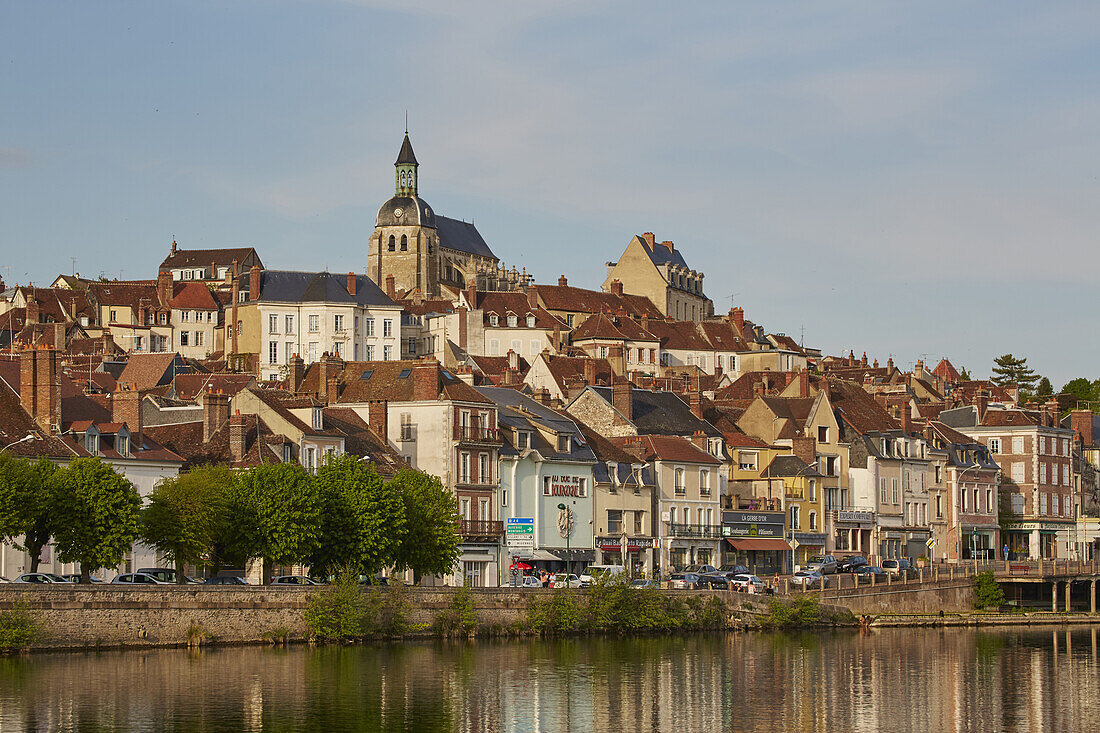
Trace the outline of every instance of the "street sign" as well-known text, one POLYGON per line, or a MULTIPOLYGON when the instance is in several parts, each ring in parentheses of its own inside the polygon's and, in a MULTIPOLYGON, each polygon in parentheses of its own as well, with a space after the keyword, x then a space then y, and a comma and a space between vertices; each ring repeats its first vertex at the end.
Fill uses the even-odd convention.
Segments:
POLYGON ((790 544, 792 550, 796 550, 799 547, 800 543, 795 539, 791 539, 790 544))
POLYGON ((929 549, 933 549, 934 548, 936 544, 936 540, 933 538, 931 538, 926 541, 926 545, 929 549))
POLYGON ((513 548, 534 548, 534 519, 529 517, 512 517, 505 520, 505 530, 506 546, 513 548))

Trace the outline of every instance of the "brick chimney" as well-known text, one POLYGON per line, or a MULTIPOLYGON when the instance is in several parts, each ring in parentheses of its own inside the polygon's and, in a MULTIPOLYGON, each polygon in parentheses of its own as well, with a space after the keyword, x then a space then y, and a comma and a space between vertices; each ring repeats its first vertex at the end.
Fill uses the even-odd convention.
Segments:
POLYGON ((744 325, 744 312, 742 307, 735 307, 730 309, 730 319, 740 335, 743 331, 744 325))
POLYGON ((538 307, 538 292, 537 285, 532 284, 527 287, 527 293, 528 306, 533 309, 538 307))
POLYGON ((172 296, 172 274, 170 270, 162 270, 158 272, 157 288, 158 286, 158 298, 160 305, 167 306, 172 296))
POLYGON ((809 396, 809 375, 807 369, 799 369, 797 377, 799 382, 799 396, 804 398, 809 396))
POLYGON ((796 435, 792 440, 792 453, 808 465, 813 463, 817 460, 816 453, 816 440, 813 436, 796 435))
POLYGON ((690 409, 693 415, 700 419, 703 419, 702 396, 700 392, 694 389, 689 395, 689 403, 690 409))
MULTIPOLYGON (((230 343, 227 349, 226 357, 227 365, 229 362, 229 357, 236 354, 238 350, 238 340, 236 324, 238 323, 238 304, 240 297, 239 278, 234 277, 232 281, 231 290, 231 306, 228 326, 230 334, 230 343)), ((238 264, 234 260, 234 270, 238 264)))
POLYGON ((753 383, 753 397, 761 397, 765 395, 765 387, 763 381, 758 381, 753 383))
POLYGON ((1071 413, 1070 417, 1071 421, 1071 428, 1080 436, 1083 446, 1088 447, 1093 444, 1093 413, 1089 410, 1074 409, 1071 413))
POLYGON ((26 346, 20 353, 20 403, 24 410, 37 422, 37 413, 36 396, 38 389, 38 379, 37 364, 38 350, 30 346, 26 346))
POLYGON ((356 296, 356 290, 357 284, 356 275, 350 271, 347 276, 347 292, 352 296, 356 296))
POLYGON ((690 440, 695 446, 704 451, 708 452, 709 444, 708 437, 701 429, 693 433, 690 440))
POLYGON ((651 250, 655 243, 655 236, 653 232, 646 232, 641 235, 643 240, 647 242, 651 250))
POLYGON ((888 357, 887 364, 886 362, 886 367, 888 371, 893 371, 894 367, 894 363, 893 362, 892 357, 888 357))
POLYGON ((40 315, 40 307, 35 295, 32 290, 30 297, 27 300, 25 311, 25 324, 35 324, 39 323, 40 315))
POLYGON ((545 387, 540 387, 535 393, 534 397, 539 403, 545 406, 550 406, 551 402, 551 396, 549 390, 545 387))
POLYGON ((468 341, 468 310, 465 305, 461 305, 456 308, 456 312, 458 320, 458 327, 459 331, 458 338, 458 345, 464 351, 466 350, 468 341))
POLYGON ((330 362, 328 352, 324 352, 317 363, 316 367, 318 371, 318 388, 317 397, 327 405, 328 404, 330 379, 334 374, 333 366, 330 362))
POLYGON ((624 378, 619 379, 613 379, 612 385, 613 395, 613 407, 628 420, 633 420, 633 412, 632 385, 624 378))
POLYGON ((1051 398, 1044 405, 1047 414, 1048 426, 1053 427, 1057 426, 1059 415, 1059 407, 1057 401, 1051 398))
POLYGON ((674 250, 674 245, 672 241, 671 241, 666 240, 661 242, 661 245, 672 251, 674 250))
POLYGON ((611 294, 622 297, 623 293, 623 285, 621 281, 617 279, 613 279, 610 285, 610 290, 611 294))
POLYGON ((977 390, 975 403, 978 413, 978 421, 980 422, 984 417, 988 406, 990 395, 988 391, 983 388, 977 390))
POLYGON ((229 449, 233 461, 238 462, 242 461, 247 451, 247 446, 248 426, 246 418, 238 413, 229 418, 229 449))
POLYGON ((861 359, 860 366, 865 367, 869 366, 868 365, 868 359, 866 353, 867 352, 864 352, 861 359))
POLYGON ((847 360, 847 366, 851 367, 855 365, 854 351, 850 351, 847 360))
POLYGON ((594 358, 586 358, 584 361, 584 378, 585 384, 592 386, 596 384, 596 362, 594 358))
POLYGON ((371 430, 383 441, 387 441, 387 429, 388 403, 385 401, 373 401, 368 403, 368 424, 371 430))
POLYGON ((249 287, 249 298, 252 302, 258 300, 260 296, 261 280, 262 269, 258 266, 254 265, 250 270, 249 287))
POLYGON ((112 422, 126 424, 131 435, 131 442, 132 450, 137 451, 141 449, 142 444, 141 393, 130 385, 120 382, 112 396, 112 422))
POLYGON ((562 275, 560 275, 558 281, 558 286, 560 287, 564 287, 568 284, 566 276, 562 275))
POLYGON ((440 379, 438 362, 432 360, 417 365, 412 369, 413 391, 412 399, 416 401, 424 401, 437 400, 439 393, 440 379))
POLYGON ((392 300, 396 299, 395 277, 389 274, 385 279, 385 291, 387 296, 392 300))
POLYGON ((519 356, 514 350, 510 349, 507 351, 508 367, 509 369, 518 370, 519 368, 519 356))
POLYGON ((210 389, 205 392, 203 398, 203 442, 209 442, 218 429, 230 418, 229 396, 218 390, 210 389))
POLYGON ((304 378, 304 361, 298 354, 294 354, 289 363, 289 390, 295 394, 300 391, 304 378))
POLYGON ((911 406, 906 402, 900 406, 900 418, 901 430, 907 435, 913 432, 913 428, 911 410, 911 406))
POLYGON ((57 434, 61 419, 60 378, 58 366, 58 350, 50 347, 39 348, 35 366, 37 386, 34 398, 36 406, 35 419, 42 430, 48 434, 57 434))

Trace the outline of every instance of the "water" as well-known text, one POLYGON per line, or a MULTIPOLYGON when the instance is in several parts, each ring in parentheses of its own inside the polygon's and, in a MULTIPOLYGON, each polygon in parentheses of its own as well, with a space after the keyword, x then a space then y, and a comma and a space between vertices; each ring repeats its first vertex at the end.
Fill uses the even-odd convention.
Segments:
POLYGON ((1100 729, 1097 631, 1091 628, 987 631, 904 629, 857 632, 668 637, 619 640, 594 639, 460 643, 416 643, 310 649, 237 648, 61 654, 0 659, 0 731, 610 731, 857 731, 1086 731, 1100 729))

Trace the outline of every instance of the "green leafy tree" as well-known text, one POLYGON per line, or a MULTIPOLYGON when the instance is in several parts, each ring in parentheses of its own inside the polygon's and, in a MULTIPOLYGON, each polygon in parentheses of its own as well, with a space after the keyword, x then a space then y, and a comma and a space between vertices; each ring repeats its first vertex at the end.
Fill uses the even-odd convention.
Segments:
POLYGON ((91 570, 119 565, 137 537, 141 499, 135 487, 109 465, 96 458, 76 458, 53 475, 52 509, 58 558, 63 562, 81 563, 81 583, 88 583, 91 570))
POLYGON ((1049 397, 1054 395, 1053 386, 1047 377, 1043 377, 1039 382, 1036 391, 1037 396, 1044 397, 1049 397))
POLYGON ((1097 385, 1086 378, 1080 377, 1067 382, 1060 392, 1072 395, 1079 401, 1084 402, 1096 402, 1098 395, 1097 385))
POLYGON ((391 482, 404 503, 406 528, 394 560, 395 568, 399 570, 412 569, 415 582, 419 583, 423 574, 442 574, 452 571, 459 556, 460 537, 458 531, 459 516, 456 509, 454 495, 442 485, 439 479, 419 471, 405 469, 398 472, 391 482))
POLYGON ((344 569, 370 574, 376 573, 395 559, 405 528, 405 505, 395 485, 384 483, 372 465, 351 455, 345 455, 327 460, 315 478, 321 509, 320 540, 311 556, 311 572, 328 575, 344 569))
POLYGON ((58 467, 44 458, 34 462, 26 458, 15 458, 5 453, 0 453, 0 537, 28 553, 30 560, 29 572, 37 572, 42 548, 48 543, 54 532, 54 516, 51 505, 54 486, 52 478, 58 467))
POLYGON ((966 381, 971 381, 972 379, 971 375, 966 367, 962 367, 960 371, 960 379, 966 381))
POLYGON ((1018 387, 1021 393, 1033 393, 1040 376, 1027 366, 1027 358, 1017 358, 1009 353, 994 359, 991 382, 1003 387, 1014 385, 1018 387))
POLYGON ((246 560, 261 559, 263 563, 263 583, 270 582, 274 566, 307 562, 317 546, 320 534, 320 504, 314 480, 302 467, 294 464, 273 464, 254 467, 238 473, 227 503, 226 523, 231 534, 227 549, 231 555, 246 560))
POLYGON ((140 534, 142 541, 154 548, 175 564, 177 584, 186 584, 184 565, 188 563, 198 565, 208 560, 225 523, 226 502, 235 477, 227 466, 204 466, 165 480, 154 489, 141 513, 140 534))

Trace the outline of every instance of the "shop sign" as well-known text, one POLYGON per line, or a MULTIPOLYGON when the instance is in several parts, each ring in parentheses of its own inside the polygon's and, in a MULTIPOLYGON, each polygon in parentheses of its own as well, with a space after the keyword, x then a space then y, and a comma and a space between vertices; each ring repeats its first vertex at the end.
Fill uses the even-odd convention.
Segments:
POLYGON ((824 545, 825 541, 826 535, 822 533, 815 533, 795 532, 794 537, 800 544, 809 545, 824 545))
POLYGON ((1031 531, 1041 531, 1054 532, 1073 529, 1074 525, 1070 523, 1046 522, 1032 521, 1034 522, 1009 522, 1004 524, 1004 529, 1008 530, 1031 531))
POLYGON ((544 478, 544 495, 582 498, 586 496, 586 482, 584 477, 567 475, 552 475, 544 478))
POLYGON ((837 515, 837 522, 872 523, 874 520, 874 511, 869 511, 838 510, 837 515))
MULTIPOLYGON (((634 537, 629 537, 627 540, 627 552, 637 552, 652 548, 653 542, 652 538, 634 537)), ((597 547, 602 551, 609 552, 617 552, 621 551, 621 538, 596 538, 597 547)))
POLYGON ((722 516, 722 520, 723 524, 774 524, 783 525, 785 521, 785 512, 760 512, 738 511, 723 511, 722 516))
POLYGON ((738 524, 732 525, 728 524, 724 524, 722 528, 722 533, 724 537, 774 537, 779 538, 783 537, 784 532, 784 528, 782 524, 738 524))

